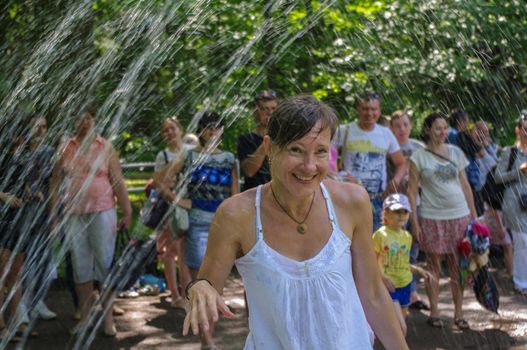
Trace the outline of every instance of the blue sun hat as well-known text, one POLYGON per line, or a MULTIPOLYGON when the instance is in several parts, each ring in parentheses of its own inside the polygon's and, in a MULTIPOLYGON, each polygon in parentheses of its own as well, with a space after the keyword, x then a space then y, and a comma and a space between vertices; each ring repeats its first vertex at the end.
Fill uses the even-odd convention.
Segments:
POLYGON ((383 210, 386 209, 391 210, 389 211, 394 211, 403 209, 409 212, 412 212, 411 207, 407 196, 403 194, 399 193, 394 193, 396 194, 392 194, 385 199, 383 203, 383 210))

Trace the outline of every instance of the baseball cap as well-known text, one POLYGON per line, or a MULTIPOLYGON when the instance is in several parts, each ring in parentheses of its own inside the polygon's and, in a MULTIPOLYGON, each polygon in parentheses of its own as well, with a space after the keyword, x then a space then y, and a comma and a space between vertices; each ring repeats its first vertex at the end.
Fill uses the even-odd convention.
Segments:
POLYGON ((407 196, 403 194, 397 193, 396 193, 389 196, 384 200, 383 205, 383 209, 388 209, 392 211, 399 210, 403 209, 409 211, 407 212, 411 212, 411 209, 409 201, 407 196))

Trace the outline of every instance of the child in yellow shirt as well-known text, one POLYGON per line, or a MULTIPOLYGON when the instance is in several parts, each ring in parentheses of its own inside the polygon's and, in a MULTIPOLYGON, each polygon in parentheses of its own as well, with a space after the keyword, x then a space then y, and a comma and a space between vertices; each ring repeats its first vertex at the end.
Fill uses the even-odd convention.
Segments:
POLYGON ((413 277, 413 273, 417 273, 424 277, 426 282, 433 278, 431 274, 422 268, 410 264, 410 252, 412 244, 412 237, 405 227, 408 221, 411 210, 408 198, 403 194, 396 193, 389 196, 383 201, 383 217, 384 225, 374 233, 373 237, 374 243, 374 247, 381 272, 382 279, 390 294, 395 305, 396 311, 404 333, 406 334, 406 324, 405 319, 408 313, 408 307, 410 303, 410 295, 411 291, 410 287, 413 277))

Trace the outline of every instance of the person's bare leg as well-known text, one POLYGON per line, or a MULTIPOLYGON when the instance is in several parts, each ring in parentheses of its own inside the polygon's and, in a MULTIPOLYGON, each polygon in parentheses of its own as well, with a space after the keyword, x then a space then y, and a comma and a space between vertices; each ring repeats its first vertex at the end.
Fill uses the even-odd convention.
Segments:
POLYGON ((430 317, 439 317, 438 304, 439 288, 440 266, 440 256, 436 254, 431 253, 427 253, 427 267, 431 274, 435 277, 433 282, 425 284, 427 294, 429 298, 430 306, 430 317))
MULTIPOLYGON (((22 315, 16 315, 20 311, 19 307, 22 297, 22 287, 19 283, 18 287, 17 284, 19 277, 24 262, 25 254, 21 253, 22 254, 16 254, 14 258, 8 274, 6 280, 6 287, 9 292, 14 288, 16 288, 13 293, 13 297, 10 301, 8 308, 10 317, 12 319, 17 316, 19 319, 17 321, 21 320, 22 315)), ((20 330, 25 331, 27 327, 27 324, 20 324, 20 330)))
POLYGON ((181 293, 184 298, 186 297, 185 293, 185 289, 188 284, 191 280, 191 276, 190 271, 184 260, 184 238, 180 238, 180 239, 176 241, 177 256, 177 260, 179 271, 179 277, 181 282, 181 286, 182 290, 181 293))
POLYGON ((115 336, 116 332, 113 314, 113 303, 115 299, 115 293, 110 293, 107 297, 107 299, 103 301, 104 310, 106 310, 104 317, 104 333, 109 336, 115 336))
POLYGON ((450 283, 454 305, 455 310, 454 313, 454 320, 463 319, 463 311, 462 307, 463 299, 463 295, 464 289, 460 282, 460 277, 458 265, 458 260, 455 255, 449 254, 447 257, 447 262, 449 273, 450 279, 450 283))
POLYGON ((506 268, 508 274, 512 279, 513 265, 513 254, 512 245, 503 245, 504 259, 504 264, 506 268))
POLYGON ((93 280, 83 283, 76 283, 76 289, 79 300, 81 315, 80 319, 79 324, 82 324, 87 321, 88 316, 94 300, 94 295, 93 280))
POLYGON ((164 225, 162 232, 159 235, 157 239, 157 249, 161 254, 160 258, 163 263, 164 267, 164 274, 167 285, 168 290, 170 291, 171 295, 172 302, 175 302, 180 296, 178 288, 177 277, 175 263, 175 259, 176 249, 172 246, 176 244, 171 240, 170 229, 171 229, 168 225, 164 225))
MULTIPOLYGON (((0 253, 0 279, 4 274, 7 267, 7 264, 11 254, 9 250, 3 249, 2 249, 0 253)), ((2 308, 5 300, 4 289, 5 288, 4 283, 0 283, 0 308, 2 308)), ((5 320, 3 314, 4 313, 0 313, 0 330, 3 330, 5 327, 5 320)))
MULTIPOLYGON (((172 302, 176 301, 180 296, 178 288, 177 276, 176 271, 175 261, 175 257, 170 246, 169 245, 163 255, 162 259, 164 266, 164 274, 167 282, 167 286, 171 294, 172 302)), ((175 243, 170 243, 171 245, 175 243)))
POLYGON ((407 332, 407 327, 405 317, 403 313, 400 305, 398 301, 394 301, 394 306, 396 313, 397 318, 400 324, 401 329, 404 335, 406 336, 407 332))

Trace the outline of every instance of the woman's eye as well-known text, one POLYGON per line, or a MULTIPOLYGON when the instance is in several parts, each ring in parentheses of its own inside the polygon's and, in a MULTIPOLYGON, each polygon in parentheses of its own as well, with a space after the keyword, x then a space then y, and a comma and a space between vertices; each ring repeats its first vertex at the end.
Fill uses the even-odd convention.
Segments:
POLYGON ((294 154, 300 154, 302 153, 302 149, 298 147, 292 147, 289 149, 289 153, 290 152, 294 154))

